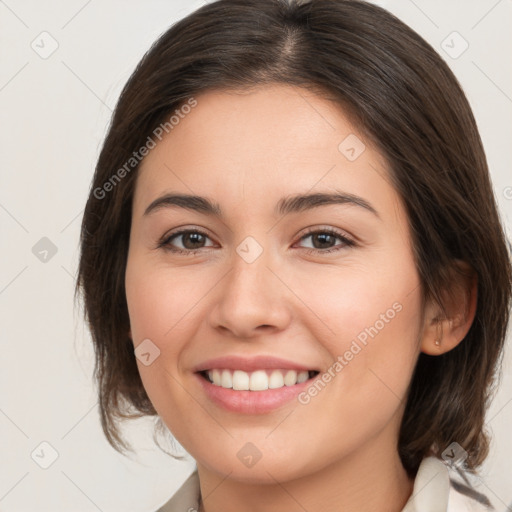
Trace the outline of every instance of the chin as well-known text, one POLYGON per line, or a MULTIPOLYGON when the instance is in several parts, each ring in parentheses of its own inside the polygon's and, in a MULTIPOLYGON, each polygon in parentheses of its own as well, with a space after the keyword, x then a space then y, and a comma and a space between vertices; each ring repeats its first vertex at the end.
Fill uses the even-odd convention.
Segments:
POLYGON ((248 484, 273 484, 277 482, 286 482, 308 476, 313 472, 321 470, 326 464, 331 463, 318 455, 318 451, 310 444, 309 450, 304 451, 304 443, 295 446, 289 446, 287 452, 281 447, 268 444, 268 439, 265 447, 258 448, 248 440, 242 442, 234 441, 228 445, 216 446, 213 450, 209 450, 206 458, 196 452, 197 458, 193 455, 197 463, 198 467, 202 466, 209 471, 215 472, 223 477, 229 474, 229 479, 248 484))

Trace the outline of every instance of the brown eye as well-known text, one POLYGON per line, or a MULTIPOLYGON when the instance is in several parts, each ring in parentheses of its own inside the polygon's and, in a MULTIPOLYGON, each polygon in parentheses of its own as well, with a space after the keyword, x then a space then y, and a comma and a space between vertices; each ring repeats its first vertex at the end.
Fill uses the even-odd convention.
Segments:
POLYGON ((178 235, 182 237, 182 243, 186 249, 196 249, 201 247, 204 242, 204 236, 199 233, 195 232, 191 232, 180 235, 178 235))
POLYGON ((159 244, 159 247, 161 247, 172 252, 183 254, 194 254, 207 246, 205 244, 209 237, 203 232, 196 230, 183 230, 165 237, 159 244), (176 247, 177 242, 178 242, 178 246, 176 247))
POLYGON ((312 248, 305 248, 310 252, 319 254, 337 251, 348 247, 355 246, 355 242, 347 237, 345 234, 332 229, 323 229, 319 230, 313 230, 302 236, 300 240, 302 241, 310 238, 312 242, 312 248), (336 247, 336 240, 342 241, 336 247))
POLYGON ((320 232, 311 235, 313 242, 317 241, 318 244, 313 243, 314 247, 318 249, 323 249, 332 247, 332 244, 335 244, 337 237, 327 233, 320 233, 320 232))

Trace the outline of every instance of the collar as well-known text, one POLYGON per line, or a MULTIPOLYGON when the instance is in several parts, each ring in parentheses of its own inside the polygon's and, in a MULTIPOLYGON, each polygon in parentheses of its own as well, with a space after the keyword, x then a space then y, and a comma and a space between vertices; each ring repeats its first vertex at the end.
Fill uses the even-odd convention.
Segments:
MULTIPOLYGON (((401 512, 479 512, 491 510, 452 486, 449 469, 441 460, 432 455, 423 459, 420 465, 414 482, 413 491, 401 512)), ((159 508, 156 512, 196 512, 199 508, 200 488, 197 468, 188 478, 169 501, 159 508)))

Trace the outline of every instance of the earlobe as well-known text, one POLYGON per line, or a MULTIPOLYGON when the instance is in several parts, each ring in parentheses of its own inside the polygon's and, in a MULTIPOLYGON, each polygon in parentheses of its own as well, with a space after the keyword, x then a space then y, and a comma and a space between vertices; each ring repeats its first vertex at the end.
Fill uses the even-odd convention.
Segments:
POLYGON ((441 355, 455 348, 466 336, 473 322, 476 313, 477 299, 477 276, 468 263, 458 261, 456 265, 457 269, 453 273, 453 278, 442 293, 444 311, 436 304, 430 303, 425 316, 425 323, 421 347, 422 352, 429 355, 441 355))

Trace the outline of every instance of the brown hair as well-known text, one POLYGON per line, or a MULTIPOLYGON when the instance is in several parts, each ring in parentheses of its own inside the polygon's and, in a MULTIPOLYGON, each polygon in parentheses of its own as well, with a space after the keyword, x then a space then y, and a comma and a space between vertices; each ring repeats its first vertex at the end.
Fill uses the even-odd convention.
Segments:
POLYGON ((172 26, 146 53, 122 91, 98 160, 82 223, 79 271, 76 291, 83 290, 85 312, 96 351, 95 376, 97 380, 102 427, 110 444, 119 451, 129 447, 118 430, 119 419, 157 414, 142 385, 136 364, 133 345, 128 336, 129 322, 124 284, 137 164, 127 169, 126 164, 160 123, 194 94, 215 89, 242 89, 262 84, 282 83, 311 89, 340 104, 385 157, 391 170, 391 180, 406 207, 424 299, 432 298, 442 306, 443 291, 449 290, 457 260, 465 260, 475 271, 478 281, 478 296, 475 320, 465 338, 456 348, 438 357, 420 354, 410 387, 398 447, 404 467, 412 474, 431 449, 437 456, 455 440, 468 452, 467 467, 474 470, 487 456, 488 440, 484 430, 485 412, 495 384, 508 323, 511 288, 510 256, 496 206, 482 144, 471 109, 456 78, 434 49, 410 28, 382 8, 357 0, 220 0, 204 6, 172 26))

